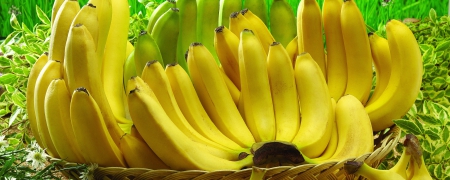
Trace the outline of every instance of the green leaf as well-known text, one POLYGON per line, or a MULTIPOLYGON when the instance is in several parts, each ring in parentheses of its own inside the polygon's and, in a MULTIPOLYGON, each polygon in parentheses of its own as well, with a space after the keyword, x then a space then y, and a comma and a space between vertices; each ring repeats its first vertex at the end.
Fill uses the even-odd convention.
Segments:
POLYGON ((445 144, 439 144, 434 152, 432 152, 431 156, 435 162, 439 162, 443 159, 444 155, 447 150, 447 148, 445 144))
POLYGON ((19 22, 17 20, 16 16, 13 14, 11 14, 10 23, 12 28, 17 31, 20 31, 21 29, 19 22))
POLYGON ((11 84, 15 83, 16 78, 17 79, 16 75, 9 73, 5 74, 4 73, 1 77, 0 75, 0 84, 11 84))
POLYGON ((25 105, 26 99, 26 98, 24 94, 18 91, 17 91, 13 93, 12 98, 13 103, 20 107, 25 108, 26 104, 25 105))
POLYGON ((441 121, 435 117, 429 114, 417 114, 417 115, 420 119, 421 120, 426 123, 430 124, 431 125, 442 125, 440 124, 441 122, 441 121))
POLYGON ((436 166, 433 173, 434 173, 435 176, 440 179, 442 177, 443 173, 442 174, 443 167, 442 169, 442 164, 440 164, 436 165, 436 166))
POLYGON ((9 59, 3 56, 0 56, 0 67, 9 67, 11 62, 9 59))
POLYGON ((422 134, 421 130, 413 121, 409 120, 401 119, 396 119, 398 120, 393 120, 396 125, 407 132, 409 132, 415 135, 420 135, 422 134))
POLYGON ((10 112, 5 109, 0 109, 0 117, 2 117, 7 114, 10 112))
POLYGON ((429 140, 437 141, 435 140, 440 140, 440 138, 439 134, 433 131, 433 130, 428 129, 426 130, 425 131, 425 135, 429 137, 431 139, 429 140))
POLYGON ((11 159, 7 160, 3 166, 0 172, 0 177, 4 177, 3 176, 12 166, 14 162, 15 160, 16 162, 16 160, 15 156, 11 156, 11 159))
POLYGON ((408 113, 407 113, 409 117, 415 117, 417 114, 417 107, 414 103, 410 109, 409 109, 408 113))
POLYGON ((429 141, 424 141, 421 143, 421 147, 422 147, 424 151, 428 152, 432 152, 433 150, 433 148, 431 147, 433 147, 429 141))
POLYGON ((40 7, 36 5, 36 11, 37 15, 41 22, 43 22, 45 24, 49 24, 51 23, 47 15, 43 12, 41 8, 38 8, 40 7))
POLYGON ((431 49, 431 50, 434 49, 434 46, 427 44, 420 44, 419 46, 422 52, 422 53, 427 51, 431 49))
MULTIPOLYGON (((420 100, 418 101, 423 100, 423 93, 424 92, 420 91, 416 99, 416 100, 420 100)), ((417 107, 416 108, 417 110, 417 107)))
POLYGON ((8 35, 2 43, 2 45, 6 45, 11 43, 14 42, 15 38, 22 32, 19 31, 13 31, 12 33, 8 35))
POLYGON ((441 137, 444 143, 449 143, 450 139, 450 132, 449 127, 445 126, 443 127, 442 128, 441 137))
POLYGON ((438 51, 444 51, 444 52, 449 50, 450 46, 450 40, 446 41, 444 41, 439 43, 436 47, 435 51, 437 52, 438 51))
POLYGON ((21 108, 17 108, 11 116, 9 120, 9 124, 8 122, 9 127, 13 124, 17 117, 22 111, 22 110, 21 108))
POLYGON ((423 62, 426 64, 427 63, 432 63, 434 67, 434 62, 433 64, 432 59, 434 52, 433 54, 434 50, 433 52, 434 49, 429 49, 425 51, 422 55, 423 62))
POLYGON ((17 146, 20 142, 20 140, 16 138, 8 138, 8 142, 10 146, 17 146))
POLYGON ((28 53, 30 52, 25 51, 24 48, 18 47, 20 46, 12 45, 10 47, 13 51, 19 55, 23 55, 28 53))

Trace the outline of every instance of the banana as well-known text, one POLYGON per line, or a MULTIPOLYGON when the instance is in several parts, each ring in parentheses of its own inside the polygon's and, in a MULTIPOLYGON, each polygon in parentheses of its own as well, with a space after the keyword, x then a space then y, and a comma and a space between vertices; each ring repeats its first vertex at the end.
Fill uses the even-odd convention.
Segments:
POLYGON ((269 50, 267 60, 267 69, 269 80, 275 118, 276 126, 276 140, 291 142, 294 137, 297 133, 300 125, 299 105, 297 97, 297 92, 294 75, 294 71, 291 60, 287 52, 281 43, 275 42, 269 47, 269 50))
MULTIPOLYGON (((338 131, 336 121, 336 113, 334 113, 334 117, 333 118, 334 120, 332 124, 332 130, 330 140, 324 152, 317 158, 313 158, 312 161, 318 164, 319 164, 325 160, 327 160, 331 158, 334 154, 338 145, 338 139, 339 141, 338 135, 338 131)), ((333 98, 331 98, 331 102, 333 107, 334 112, 336 112, 336 100, 333 98)))
MULTIPOLYGON (((216 52, 214 48, 214 29, 218 26, 219 16, 220 2, 219 0, 197 0, 197 10, 198 8, 197 17, 197 42, 201 42, 210 52, 213 56, 218 64, 220 63, 217 56, 216 52)), ((194 42, 189 42, 192 43, 194 42)))
POLYGON ((342 96, 343 96, 347 85, 347 67, 346 54, 344 45, 340 19, 341 17, 341 9, 343 2, 340 0, 325 0, 323 4, 323 9, 322 13, 323 21, 323 25, 325 34, 327 57, 327 82, 331 97, 337 100, 342 96))
POLYGON ((132 51, 129 55, 126 61, 125 60, 124 69, 124 73, 123 77, 124 87, 125 91, 127 88, 127 81, 132 77, 137 75, 134 58, 135 56, 135 51, 132 51))
POLYGON ((125 159, 127 164, 131 168, 137 168, 158 169, 170 169, 170 167, 165 164, 153 151, 139 135, 136 136, 132 134, 125 134, 121 139, 120 148, 123 153, 125 159))
POLYGON ((158 63, 164 64, 163 62, 163 58, 161 54, 161 52, 154 38, 146 31, 141 31, 138 38, 135 48, 134 62, 136 67, 136 73, 138 74, 142 74, 142 71, 149 60, 156 60, 160 62, 158 63))
POLYGON ((211 119, 221 132, 237 143, 242 147, 250 147, 255 141, 250 131, 247 127, 234 102, 221 76, 219 66, 212 60, 214 59, 211 53, 200 43, 193 43, 189 48, 187 59, 191 77, 193 83, 202 104, 211 119))
POLYGON ((49 53, 48 58, 51 60, 57 60, 63 63, 64 59, 64 51, 66 43, 69 30, 72 22, 75 17, 80 10, 80 6, 77 0, 66 0, 60 6, 54 20, 49 41, 49 53))
POLYGON ((388 179, 393 180, 407 180, 398 173, 394 171, 390 170, 381 170, 374 168, 370 167, 370 166, 363 162, 353 161, 347 161, 349 162, 345 162, 344 167, 345 171, 349 174, 361 175, 362 176, 370 180, 384 180, 388 179))
POLYGON ((75 140, 76 139, 74 133, 71 122, 70 115, 70 107, 71 95, 68 91, 66 87, 64 79, 54 79, 50 83, 46 92, 44 103, 44 110, 49 133, 53 144, 60 158, 69 162, 82 163, 86 163, 82 155, 79 147, 75 140))
POLYGON ((271 33, 276 41, 281 43, 285 48, 293 38, 297 35, 296 26, 296 18, 293 10, 287 0, 274 0, 270 7, 270 29, 271 33))
MULTIPOLYGON (((162 64, 163 66, 177 61, 177 42, 179 34, 179 12, 178 8, 171 8, 161 15, 161 16, 155 24, 151 35, 155 41, 158 46, 164 63, 162 64)), ((152 59, 148 59, 147 61, 154 60, 152 59)))
POLYGON ((98 37, 96 47, 96 53, 97 61, 101 63, 100 67, 104 66, 102 64, 104 60, 103 59, 104 52, 111 25, 112 17, 112 0, 89 0, 87 4, 92 4, 96 7, 97 11, 98 21, 98 37))
POLYGON ((171 8, 175 8, 176 2, 175 0, 165 0, 154 9, 148 20, 148 24, 146 30, 149 34, 151 34, 154 28, 155 24, 161 15, 168 11, 171 8))
POLYGON ((275 136, 277 132, 276 128, 275 116, 269 80, 267 68, 268 68, 267 57, 264 49, 257 37, 251 30, 244 29, 241 34, 240 38, 241 40, 239 46, 239 65, 241 84, 241 93, 243 96, 245 116, 244 118, 256 141, 257 142, 275 140, 275 136))
POLYGON ((288 44, 286 47, 286 51, 287 51, 292 63, 292 67, 296 66, 295 65, 295 62, 296 58, 299 54, 298 49, 298 36, 295 36, 288 44))
POLYGON ((239 74, 238 48, 239 44, 239 37, 237 36, 226 27, 224 26, 220 26, 215 29, 214 46, 218 56, 221 66, 225 73, 240 91, 241 85, 239 74))
MULTIPOLYGON (((174 96, 174 94, 168 78, 163 68, 159 62, 155 61, 149 61, 145 67, 141 76, 142 80, 147 83, 156 96, 159 102, 164 109, 166 113, 169 112, 168 115, 178 128, 183 132, 190 138, 197 142, 205 144, 213 148, 224 149, 228 150, 230 149, 213 141, 208 139, 195 130, 183 114, 174 96)), ((237 157, 240 152, 236 151, 236 152, 228 154, 223 154, 221 153, 217 155, 229 155, 226 157, 237 157)))
MULTIPOLYGON (((107 98, 101 78, 101 69, 99 61, 95 61, 96 56, 95 47, 92 37, 86 27, 80 24, 77 25, 72 27, 69 33, 68 42, 66 48, 65 59, 64 64, 66 85, 69 92, 73 92, 77 87, 83 87, 91 89, 90 94, 95 100, 101 110, 102 115, 108 129, 114 141, 119 145, 120 138, 123 134, 122 130, 118 126, 107 98)), ((122 94, 123 89, 121 84, 120 90, 122 94)))
MULTIPOLYGON (((138 88, 141 92, 145 93, 150 96, 155 97, 157 97, 156 96, 153 91, 152 91, 147 83, 145 83, 143 79, 138 76, 133 76, 128 80, 127 85, 126 94, 127 94, 134 89, 138 88)), ((130 129, 133 130, 133 129, 134 128, 130 129)))
POLYGON ((239 11, 242 9, 242 4, 241 0, 220 0, 218 24, 218 26, 224 26, 228 28, 229 26, 229 18, 230 14, 234 12, 239 11))
POLYGON ((370 94, 372 86, 372 78, 373 74, 372 69, 372 59, 369 42, 363 17, 354 0, 348 0, 343 3, 340 15, 342 35, 346 54, 347 64, 347 84, 345 94, 351 94, 357 98, 365 105, 370 94))
POLYGON ((176 100, 183 114, 195 130, 205 137, 222 145, 231 149, 243 149, 238 144, 231 140, 227 137, 217 128, 209 117, 202 105, 200 101, 188 74, 183 69, 180 65, 176 64, 171 64, 167 66, 165 71, 169 80, 171 86, 176 100))
POLYGON ((254 12, 255 15, 267 26, 269 26, 269 15, 267 3, 266 1, 254 0, 245 0, 243 4, 243 8, 245 9, 249 9, 254 12))
POLYGON ((187 67, 187 63, 184 55, 188 49, 190 44, 197 41, 197 17, 198 19, 197 12, 197 5, 196 0, 178 0, 176 5, 179 10, 179 31, 177 43, 177 56, 176 54, 177 62, 185 71, 189 72, 187 67))
POLYGON ((366 107, 366 112, 368 113, 371 120, 374 131, 378 131, 383 130, 393 125, 393 119, 401 118, 410 108, 414 102, 420 90, 422 80, 423 66, 419 46, 412 32, 406 25, 399 21, 395 20, 392 20, 387 23, 386 28, 387 35, 392 61, 390 80, 385 89, 378 99, 366 107))
MULTIPOLYGON (((100 67, 102 67, 102 79, 104 91, 113 114, 117 122, 123 124, 129 124, 132 122, 125 118, 126 114, 123 99, 123 80, 122 82, 123 74, 123 66, 126 58, 126 50, 128 38, 129 20, 129 5, 127 0, 115 0, 111 7, 112 9, 111 23, 106 41, 106 45, 104 51, 103 62, 100 67)), ((116 143, 118 140, 114 137, 116 143)))
POLYGON ((240 93, 241 93, 240 91, 227 75, 225 73, 222 67, 220 65, 219 69, 220 68, 222 76, 227 86, 228 91, 229 91, 236 106, 238 105, 239 101, 240 93))
POLYGON ((104 167, 127 167, 122 153, 116 144, 108 131, 107 126, 103 118, 100 107, 98 105, 87 89, 83 87, 78 87, 73 93, 71 97, 70 108, 70 118, 72 123, 72 127, 76 138, 76 141, 86 162, 91 163, 95 163, 104 167))
POLYGON ((406 171, 406 176, 407 174, 408 179, 415 180, 431 180, 433 179, 430 174, 424 161, 424 159, 422 155, 421 155, 418 163, 414 158, 411 158, 409 163, 410 163, 406 171))
POLYGON ((95 44, 96 44, 95 48, 95 52, 97 50, 99 31, 99 27, 98 14, 96 6, 92 4, 88 4, 84 6, 83 6, 72 21, 71 27, 75 26, 77 24, 82 24, 87 28, 93 39, 95 44))
POLYGON ((298 6, 297 15, 297 28, 298 42, 299 52, 308 52, 317 63, 321 69, 321 71, 326 80, 327 77, 326 72, 326 65, 324 49, 323 43, 322 28, 322 18, 320 8, 318 4, 315 0, 302 0, 298 6))
POLYGON ((62 78, 61 71, 60 72, 61 66, 61 62, 53 60, 48 60, 44 67, 43 67, 36 80, 36 83, 34 89, 34 98, 32 102, 34 103, 34 110, 36 118, 37 126, 40 138, 49 155, 53 157, 58 158, 59 156, 53 143, 52 142, 51 137, 48 130, 48 125, 46 121, 45 111, 44 107, 45 101, 45 97, 47 89, 53 79, 58 79, 62 78))
POLYGON ((350 158, 355 158, 360 156, 366 153, 372 152, 374 147, 372 126, 371 125, 370 120, 361 102, 351 94, 342 96, 337 102, 335 115, 337 131, 338 133, 338 143, 334 154, 329 160, 341 161, 350 158))
POLYGON ((256 32, 257 35, 267 55, 269 47, 275 40, 265 23, 264 23, 262 19, 261 19, 250 10, 246 8, 246 9, 241 10, 240 13, 249 21, 252 28, 252 31, 256 32))
POLYGON ((32 67, 30 71, 27 84, 26 99, 26 103, 27 113, 30 125, 30 128, 32 133, 36 140, 36 141, 40 147, 45 148, 46 148, 46 146, 40 136, 39 128, 36 115, 34 104, 34 100, 35 96, 34 92, 37 79, 40 73, 45 65, 48 61, 48 52, 44 53, 37 59, 35 63, 32 67))
POLYGON ((53 27, 54 21, 56 18, 56 14, 57 16, 58 11, 61 6, 65 1, 66 0, 55 0, 53 3, 52 9, 51 22, 51 26, 53 27))
MULTIPOLYGON (((249 20, 240 13, 240 11, 238 11, 230 14, 229 21, 229 30, 235 34, 236 36, 240 38, 240 33, 245 29, 253 29, 253 28, 249 20)), ((259 32, 255 32, 253 33, 257 33, 259 32)))
MULTIPOLYGON (((252 154, 241 160, 233 161, 221 158, 211 154, 204 144, 192 140, 181 130, 177 126, 171 119, 155 98, 147 95, 139 91, 139 89, 131 90, 128 96, 128 101, 132 118, 133 119, 137 129, 145 141, 158 157, 173 170, 192 170, 199 169, 209 171, 228 169, 229 170, 237 170, 246 167, 250 167, 252 164, 252 154)), ((220 151, 223 153, 229 153, 225 151, 220 151)))
POLYGON ((260 168, 255 166, 252 166, 252 172, 249 178, 249 180, 260 180, 264 179, 264 177, 267 171, 267 169, 260 168))
POLYGON ((320 156, 324 151, 330 139, 334 120, 332 119, 334 113, 327 85, 326 84, 325 78, 322 74, 320 67, 314 60, 309 53, 302 53, 297 58, 294 71, 301 112, 301 124, 299 130, 292 143, 296 145, 303 154, 310 158, 315 158, 320 156))
POLYGON ((391 59, 391 55, 388 42, 385 38, 381 37, 374 33, 369 33, 369 41, 374 65, 376 74, 376 85, 374 90, 367 103, 368 105, 377 100, 386 88, 386 87, 389 82, 391 71, 392 62, 391 59))

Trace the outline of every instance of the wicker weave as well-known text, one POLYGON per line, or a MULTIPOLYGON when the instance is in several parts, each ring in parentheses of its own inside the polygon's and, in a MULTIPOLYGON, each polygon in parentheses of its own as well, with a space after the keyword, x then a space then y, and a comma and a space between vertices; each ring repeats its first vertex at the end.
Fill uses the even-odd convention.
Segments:
MULTIPOLYGON (((154 179, 173 180, 177 179, 202 180, 209 180, 220 179, 225 180, 248 179, 252 172, 251 168, 240 170, 226 170, 207 172, 209 171, 193 170, 182 171, 172 170, 156 170, 141 168, 100 167, 99 167, 94 170, 93 175, 95 179, 110 180, 143 180, 154 179)), ((362 177, 355 177, 352 175, 346 175, 343 169, 344 163, 349 160, 354 160, 355 158, 349 159, 337 162, 328 162, 320 164, 307 164, 296 166, 279 166, 266 169, 265 179, 277 180, 292 179, 306 180, 327 179, 366 179, 362 177)), ((377 134, 375 140, 376 144, 375 149, 372 153, 365 154, 357 158, 358 161, 363 161, 373 167, 377 167, 392 150, 397 144, 400 138, 400 129, 394 125, 390 130, 384 133, 377 134)), ((76 179, 80 176, 80 172, 72 170, 64 170, 63 173, 68 177, 76 179)), ((58 167, 66 169, 77 164, 62 161, 58 159, 53 159, 53 161, 58 161, 58 167)))

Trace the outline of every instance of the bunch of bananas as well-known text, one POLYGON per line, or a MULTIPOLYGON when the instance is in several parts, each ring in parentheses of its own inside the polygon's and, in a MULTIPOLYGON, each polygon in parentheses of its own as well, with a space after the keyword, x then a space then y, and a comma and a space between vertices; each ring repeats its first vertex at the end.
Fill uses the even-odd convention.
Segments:
POLYGON ((127 0, 91 0, 81 8, 76 0, 55 0, 53 11, 49 53, 41 56, 31 70, 28 84, 27 107, 32 131, 38 143, 48 151, 51 156, 79 163, 94 163, 108 167, 135 167, 182 170, 197 169, 210 171, 229 169, 240 169, 254 165, 255 147, 268 142, 281 142, 293 145, 309 164, 344 160, 372 152, 374 147, 373 132, 383 130, 393 125, 393 120, 404 115, 414 103, 421 84, 422 65, 419 47, 411 31, 401 22, 392 20, 386 24, 387 40, 372 33, 367 35, 363 19, 354 1, 325 0, 321 11, 315 0, 304 0, 300 2, 296 18, 285 0, 274 0, 269 17, 256 1, 246 0, 243 8, 240 0, 223 0, 219 2, 208 0, 190 0, 166 1, 157 8, 149 19, 148 29, 142 31, 135 46, 127 42, 129 14, 127 0), (371 94, 373 74, 372 62, 375 67, 376 89, 371 94), (325 33, 326 49, 324 48, 322 29, 325 33))

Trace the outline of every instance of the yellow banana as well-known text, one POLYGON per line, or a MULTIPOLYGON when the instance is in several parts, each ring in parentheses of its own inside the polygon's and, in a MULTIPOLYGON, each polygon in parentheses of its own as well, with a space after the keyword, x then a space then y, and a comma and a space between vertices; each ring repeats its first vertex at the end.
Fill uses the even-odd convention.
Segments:
POLYGON ((112 17, 112 0, 89 0, 87 4, 92 4, 96 7, 97 11, 98 23, 98 38, 96 42, 96 58, 100 63, 100 67, 102 67, 103 59, 104 52, 111 25, 112 17))
POLYGON ((48 58, 51 60, 57 60, 63 63, 64 59, 65 47, 68 34, 72 22, 75 17, 80 10, 80 6, 77 0, 66 0, 60 6, 53 22, 49 43, 49 53, 48 58))
POLYGON ((267 3, 266 1, 256 0, 245 0, 243 4, 243 8, 245 9, 249 9, 254 12, 254 13, 267 27, 269 24, 269 15, 267 3))
POLYGON ((107 126, 101 112, 101 110, 94 99, 89 93, 87 89, 83 87, 78 87, 73 93, 71 97, 70 108, 70 118, 72 123, 72 127, 76 138, 76 141, 86 162, 91 163, 95 163, 104 167, 127 167, 122 153, 116 144, 108 131, 107 126))
MULTIPOLYGON (((209 171, 227 169, 232 170, 251 166, 252 162, 252 156, 250 155, 241 160, 233 161, 221 158, 211 154, 205 145, 198 142, 194 141, 184 134, 171 119, 160 104, 153 98, 139 91, 139 88, 131 91, 128 97, 128 101, 132 118, 133 119, 137 129, 143 138, 161 160, 171 168, 169 169, 180 170, 193 170, 197 169, 209 171)), ((223 153, 229 153, 225 151, 220 151, 223 153)))
POLYGON ((171 8, 175 8, 176 2, 175 0, 165 0, 165 1, 158 5, 153 11, 148 20, 148 24, 146 30, 149 34, 151 34, 154 28, 155 24, 161 15, 168 11, 171 8))
POLYGON ((320 8, 316 0, 302 0, 298 6, 297 15, 297 31, 299 47, 299 52, 305 52, 309 53, 319 66, 326 81, 327 76, 326 72, 326 64, 324 51, 322 29, 322 18, 320 8))
POLYGON ((177 102, 183 114, 195 130, 205 137, 222 145, 231 149, 243 149, 237 144, 231 140, 222 133, 213 123, 204 109, 196 92, 188 74, 184 71, 182 67, 177 64, 168 65, 165 71, 169 80, 175 97, 177 102))
POLYGON ((267 58, 265 51, 262 45, 255 34, 251 30, 245 29, 241 32, 240 40, 241 39, 239 46, 239 64, 241 84, 241 93, 243 96, 245 116, 245 120, 247 125, 255 138, 256 142, 275 140, 276 128, 275 116, 271 92, 271 88, 269 83, 267 58))
POLYGON ((136 68, 136 73, 138 74, 142 74, 142 70, 144 69, 146 63, 151 60, 156 60, 163 64, 163 58, 161 54, 160 50, 154 38, 146 31, 141 31, 138 38, 135 49, 134 61, 136 68))
MULTIPOLYGON (((336 121, 336 113, 334 113, 334 117, 333 118, 334 120, 332 124, 332 130, 330 140, 324 152, 317 158, 313 158, 312 161, 317 163, 318 164, 319 164, 325 160, 327 160, 331 158, 336 151, 336 149, 338 145, 338 139, 339 141, 338 135, 338 131, 336 121)), ((336 112, 336 100, 333 98, 331 98, 331 102, 333 107, 334 112, 336 112)))
POLYGON ((287 52, 281 43, 275 42, 269 47, 269 51, 267 59, 267 68, 273 104, 276 126, 276 140, 291 142, 294 137, 297 133, 300 125, 299 105, 297 97, 297 92, 294 75, 294 71, 291 60, 287 52))
MULTIPOLYGON (((73 92, 76 88, 81 87, 92 89, 90 92, 91 96, 95 99, 101 111, 104 120, 113 140, 118 144, 123 133, 117 124, 116 120, 114 117, 110 104, 107 99, 101 77, 101 70, 100 63, 95 60, 96 56, 95 47, 92 37, 86 27, 80 24, 71 28, 66 49, 64 65, 66 86, 67 86, 69 92, 73 92)), ((122 86, 120 86, 121 94, 123 90, 122 86)))
POLYGON ((66 0, 55 0, 53 3, 52 10, 51 21, 51 25, 52 27, 55 19, 56 19, 56 14, 57 16, 58 11, 61 6, 65 1, 66 0))
POLYGON ((47 62, 48 60, 48 53, 44 53, 36 60, 35 64, 32 67, 30 71, 27 84, 26 99, 26 103, 27 113, 30 125, 30 127, 31 131, 39 146, 43 148, 46 148, 45 144, 44 144, 42 139, 41 139, 35 110, 34 103, 34 99, 35 95, 34 92, 37 79, 41 71, 47 62))
POLYGON ((406 25, 399 21, 395 20, 392 20, 387 23, 386 28, 387 35, 392 61, 392 69, 389 81, 386 88, 377 100, 366 106, 366 110, 371 120, 374 132, 386 129, 394 124, 392 120, 400 118, 407 112, 414 103, 417 96, 420 90, 422 80, 423 66, 419 46, 412 32, 406 25))
POLYGON ((220 0, 220 5, 218 22, 218 26, 224 26, 228 28, 229 26, 229 17, 233 12, 240 11, 242 8, 242 4, 241 0, 220 0))
POLYGON ((388 42, 385 38, 381 37, 374 33, 369 33, 369 39, 372 56, 376 74, 376 85, 374 90, 367 103, 368 105, 377 100, 386 88, 386 87, 389 82, 391 71, 392 62, 391 59, 391 55, 388 42))
MULTIPOLYGON (((174 96, 174 94, 168 78, 164 71, 164 69, 159 62, 155 61, 150 61, 146 66, 143 71, 141 78, 147 83, 156 96, 162 107, 164 108, 165 112, 171 112, 168 115, 178 128, 183 132, 190 138, 197 142, 206 144, 213 148, 226 149, 230 149, 226 147, 206 138, 196 131, 183 114, 174 96)), ((229 154, 217 154, 220 155, 229 155, 226 157, 237 157, 236 154, 231 153, 229 154)), ((236 152, 237 154, 240 152, 236 152)))
MULTIPOLYGON (((240 33, 245 29, 250 29, 254 28, 250 23, 250 21, 239 12, 241 11, 237 11, 230 14, 229 21, 229 30, 234 33, 234 34, 240 38, 240 33)), ((257 33, 256 31, 255 33, 257 33)))
POLYGON ((99 27, 98 14, 96 6, 92 4, 88 4, 84 6, 83 6, 72 21, 72 27, 76 25, 77 24, 83 24, 88 30, 92 37, 95 44, 95 51, 97 50, 99 31, 99 27))
POLYGON ((343 3, 341 11, 341 27, 347 62, 347 84, 345 94, 351 94, 357 98, 365 105, 370 94, 372 86, 372 78, 373 74, 372 67, 372 59, 369 42, 363 17, 354 0, 348 0, 343 3))
POLYGON ((274 0, 271 5, 270 10, 270 29, 271 33, 276 41, 281 43, 285 48, 293 38, 297 35, 296 28, 296 21, 294 12, 287 0, 274 0))
MULTIPOLYGON (((407 174, 408 179, 415 180, 431 180, 433 179, 430 174, 424 161, 423 155, 422 157, 421 155, 418 163, 414 158, 411 158, 409 163, 410 163, 406 171, 406 176, 407 174)), ((404 172, 404 169, 403 170, 404 172)))
MULTIPOLYGON (((164 66, 168 64, 173 63, 177 61, 177 42, 179 34, 179 12, 178 8, 171 8, 161 15, 161 16, 156 23, 151 34, 153 38, 158 46, 164 63, 162 65, 164 66)), ((155 60, 153 59, 149 59, 146 61, 155 60)))
MULTIPOLYGON (((123 74, 123 66, 126 58, 126 50, 128 38, 129 20, 129 5, 127 0, 114 0, 111 7, 112 9, 111 23, 106 41, 103 57, 103 62, 100 67, 102 67, 102 79, 104 91, 111 110, 117 122, 123 124, 128 124, 132 122, 125 118, 126 114, 123 99, 123 80, 122 82, 123 74)), ((118 140, 114 137, 116 143, 118 140)))
MULTIPOLYGON (((275 40, 268 28, 262 19, 261 19, 255 14, 250 10, 246 8, 246 9, 241 10, 240 12, 250 23, 251 29, 258 37, 267 55, 269 47, 275 40)), ((261 1, 264 2, 266 1, 261 1)))
MULTIPOLYGON (((157 97, 156 96, 152 90, 150 88, 148 84, 143 81, 143 79, 138 76, 133 76, 128 80, 127 85, 126 94, 129 94, 130 91, 137 88, 142 92, 145 93, 150 96, 155 97, 157 97)), ((132 127, 131 131, 133 129, 132 127)))
POLYGON ((319 66, 309 53, 302 53, 297 58, 295 66, 295 77, 299 102, 301 111, 301 124, 299 130, 292 143, 296 145, 303 154, 310 158, 319 157, 324 151, 330 139, 334 121, 332 118, 334 117, 333 113, 334 113, 327 85, 324 77, 319 66))
POLYGON ((131 168, 137 168, 158 169, 170 169, 170 167, 165 164, 153 151, 140 136, 141 135, 136 136, 132 134, 125 134, 121 139, 120 148, 123 153, 125 159, 127 164, 131 168))
POLYGON ((193 43, 189 48, 187 59, 191 77, 193 83, 201 102, 211 119, 221 132, 234 141, 243 147, 250 147, 255 141, 250 131, 247 127, 234 102, 220 73, 221 73, 217 64, 213 61, 214 59, 211 53, 200 43, 193 43))
POLYGON ((387 180, 385 179, 394 180, 407 180, 398 173, 394 171, 390 170, 382 170, 370 167, 370 166, 363 162, 351 161, 349 161, 344 164, 344 169, 345 169, 347 173, 351 174, 360 175, 370 180, 387 180), (351 171, 349 170, 352 169, 351 171))
POLYGON ((49 60, 42 69, 37 78, 34 90, 34 97, 33 101, 34 105, 34 110, 36 118, 37 126, 40 138, 49 155, 53 157, 58 158, 59 156, 53 143, 50 135, 48 129, 48 125, 46 121, 45 111, 44 107, 45 101, 45 97, 47 89, 53 79, 58 79, 62 78, 61 71, 61 64, 59 61, 49 60))
POLYGON ((197 0, 197 5, 198 9, 197 14, 197 42, 201 42, 210 52, 216 60, 218 64, 220 63, 217 56, 216 52, 214 48, 214 28, 218 27, 220 3, 220 0, 197 0))
POLYGON ((197 5, 196 0, 177 0, 176 5, 179 10, 179 20, 180 24, 179 27, 179 31, 177 43, 177 62, 185 71, 189 72, 187 67, 187 63, 185 58, 185 54, 188 49, 190 44, 197 41, 197 5))
POLYGON ((214 46, 219 59, 221 65, 225 73, 239 90, 241 86, 239 74, 238 48, 239 42, 239 37, 237 36, 226 27, 224 26, 218 26, 215 30, 214 46))
POLYGON ((341 17, 341 9, 343 2, 340 0, 325 0, 323 4, 323 9, 322 13, 323 19, 323 23, 325 35, 327 56, 327 82, 331 97, 337 100, 342 96, 343 96, 347 85, 347 64, 342 32, 340 19, 341 17))
POLYGON ((295 62, 296 58, 299 54, 298 49, 298 36, 295 37, 290 41, 286 47, 286 51, 287 51, 291 60, 293 68, 295 66, 295 62))
POLYGON ((227 75, 225 73, 222 67, 220 66, 221 73, 224 80, 227 86, 228 90, 230 93, 236 106, 238 105, 240 95, 240 91, 227 75))
POLYGON ((352 95, 344 95, 337 101, 335 114, 337 131, 338 133, 338 142, 334 155, 328 160, 332 160, 341 161, 350 158, 355 158, 360 156, 364 154, 372 152, 374 147, 372 126, 371 125, 370 120, 361 102, 357 98, 352 95))
POLYGON ((68 91, 66 87, 64 79, 55 79, 51 81, 46 92, 44 106, 46 121, 51 139, 60 158, 69 162, 82 163, 86 163, 82 155, 79 147, 75 140, 76 139, 74 133, 71 122, 70 115, 70 107, 71 95, 68 91))

